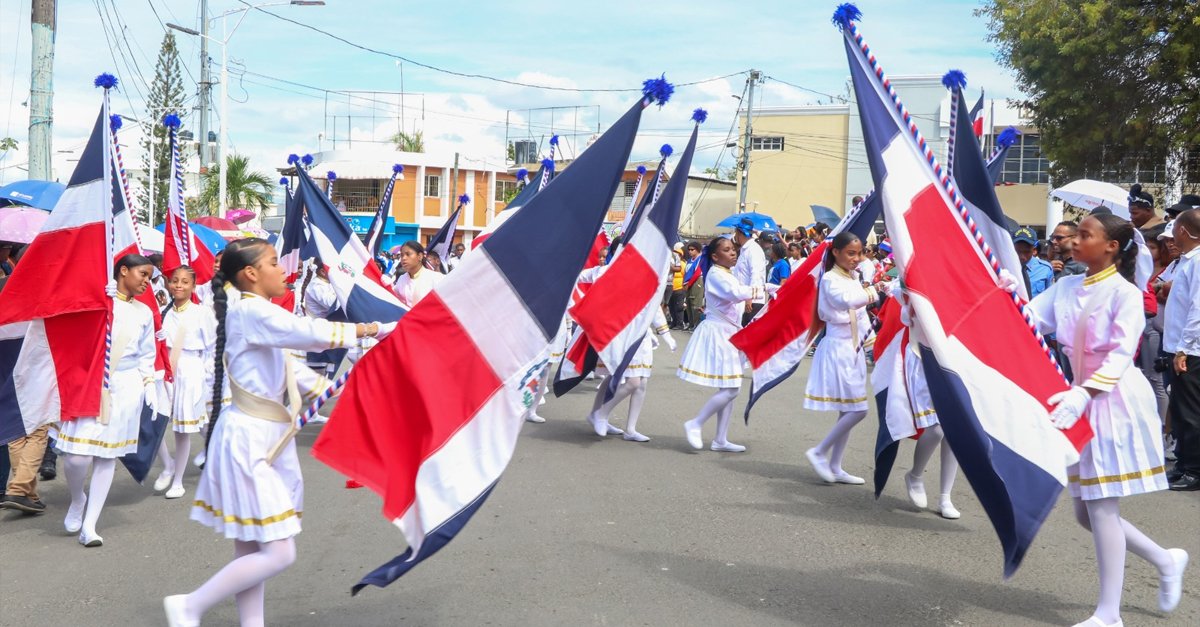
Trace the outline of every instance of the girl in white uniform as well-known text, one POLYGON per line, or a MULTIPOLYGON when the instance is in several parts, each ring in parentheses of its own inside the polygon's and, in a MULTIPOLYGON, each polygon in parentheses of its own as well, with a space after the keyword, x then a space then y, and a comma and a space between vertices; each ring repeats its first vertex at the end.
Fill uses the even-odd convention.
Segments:
POLYGON ((300 532, 300 517, 303 507, 303 483, 295 447, 293 423, 297 413, 328 386, 328 382, 288 353, 351 345, 358 338, 377 335, 380 325, 339 323, 299 317, 269 302, 286 292, 285 276, 273 247, 264 240, 252 238, 232 242, 227 249, 215 279, 215 312, 218 324, 214 363, 215 382, 208 459, 196 492, 191 517, 235 542, 235 558, 193 593, 164 598, 164 607, 171 627, 198 625, 205 611, 228 597, 236 596, 241 625, 264 625, 264 582, 287 568, 295 559, 294 536, 300 532), (223 285, 228 279, 242 291, 238 301, 227 302, 223 285), (221 396, 227 385, 233 404, 222 411, 221 396))
POLYGON ((1070 390, 1054 395, 1047 402, 1054 406, 1050 416, 1058 428, 1070 428, 1085 412, 1095 435, 1080 453, 1080 463, 1068 471, 1077 522, 1093 533, 1100 579, 1100 596, 1094 615, 1076 627, 1101 627, 1119 625, 1126 549, 1155 565, 1160 575, 1159 607, 1167 613, 1177 606, 1181 591, 1181 578, 1189 557, 1183 549, 1164 549, 1120 516, 1119 498, 1167 488, 1163 465, 1162 428, 1152 388, 1133 360, 1145 323, 1141 288, 1132 284, 1138 248, 1131 223, 1112 214, 1089 216, 1080 223, 1073 257, 1088 266, 1087 274, 1062 278, 1031 301, 1030 307, 1042 333, 1054 333, 1071 364, 1075 379, 1070 390))
POLYGON ((621 383, 613 397, 605 404, 604 399, 607 386, 603 386, 597 391, 593 406, 588 418, 598 436, 605 436, 612 432, 609 417, 615 407, 629 397, 629 412, 623 435, 625 440, 636 442, 648 442, 650 438, 638 432, 636 428, 645 396, 646 385, 652 373, 654 352, 657 342, 654 336, 660 336, 673 353, 676 349, 676 342, 670 333, 668 323, 661 307, 655 307, 651 324, 636 352, 626 369, 621 383))
POLYGON ((163 317, 162 329, 169 351, 174 379, 170 413, 174 435, 174 455, 171 455, 165 438, 159 451, 165 467, 155 484, 155 490, 166 490, 164 498, 175 499, 184 496, 183 478, 190 449, 191 434, 200 433, 206 425, 213 381, 213 350, 216 339, 216 320, 211 309, 205 305, 193 303, 192 298, 195 287, 195 271, 187 266, 181 266, 172 272, 168 284, 173 303, 163 317))
POLYGON ((427 254, 425 249, 418 241, 408 241, 401 245, 399 267, 403 270, 392 285, 393 292, 397 295, 403 305, 410 309, 431 292, 444 275, 424 267, 427 254))
POLYGON ((746 447, 728 441, 728 431, 735 399, 741 386, 744 366, 742 355, 729 339, 741 328, 740 322, 745 303, 763 295, 764 286, 753 287, 740 283, 730 271, 736 262, 737 252, 732 241, 725 237, 718 237, 710 242, 702 254, 710 265, 704 275, 705 287, 706 317, 696 329, 682 356, 677 376, 685 381, 717 389, 694 419, 684 422, 685 434, 690 445, 697 450, 703 449, 702 429, 705 422, 713 415, 717 415, 717 433, 710 446, 713 451, 744 452, 746 447))
POLYGON ((112 483, 117 458, 137 451, 142 411, 146 404, 157 412, 157 398, 155 382, 155 335, 152 310, 134 298, 149 288, 153 267, 150 260, 140 255, 124 255, 115 265, 115 298, 113 306, 110 388, 101 398, 101 416, 84 417, 61 423, 56 439, 57 447, 63 456, 66 478, 71 495, 71 503, 64 521, 66 531, 79 534, 79 542, 87 547, 100 547, 104 540, 96 533, 96 525, 112 483), (85 494, 84 484, 90 464, 92 472, 89 494, 85 494))
POLYGON ((826 334, 816 348, 806 389, 804 404, 806 409, 821 411, 839 411, 838 421, 820 444, 805 454, 819 476, 828 483, 863 484, 865 480, 842 470, 842 460, 851 430, 865 417, 868 409, 865 353, 874 342, 874 332, 865 308, 878 300, 883 285, 865 285, 855 270, 862 260, 863 245, 859 237, 848 231, 834 237, 825 264, 825 271, 820 281, 816 311, 826 334))

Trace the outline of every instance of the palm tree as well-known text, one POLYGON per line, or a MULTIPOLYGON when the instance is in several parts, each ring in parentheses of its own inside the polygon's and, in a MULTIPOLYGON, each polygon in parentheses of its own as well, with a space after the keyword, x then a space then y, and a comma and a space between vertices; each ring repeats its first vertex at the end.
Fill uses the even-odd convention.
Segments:
MULTIPOLYGON (((274 183, 267 174, 250 170, 248 157, 232 154, 227 157, 228 174, 226 183, 227 207, 238 208, 264 210, 270 205, 274 183)), ((209 168, 207 173, 203 175, 202 190, 197 200, 197 209, 215 216, 220 207, 220 165, 216 164, 209 168)))
POLYGON ((398 151, 414 153, 424 153, 423 131, 418 130, 410 134, 403 131, 399 131, 390 138, 398 151))

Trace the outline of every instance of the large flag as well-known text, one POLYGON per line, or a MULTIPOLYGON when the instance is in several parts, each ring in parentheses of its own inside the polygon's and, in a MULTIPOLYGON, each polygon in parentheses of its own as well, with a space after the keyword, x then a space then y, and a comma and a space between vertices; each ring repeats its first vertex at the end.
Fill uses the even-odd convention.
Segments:
POLYGON ((398 177, 403 178, 403 165, 393 164, 393 173, 386 186, 378 208, 367 233, 366 242, 367 249, 374 258, 381 254, 382 240, 382 233, 385 226, 387 217, 390 212, 391 200, 395 184, 398 177))
POLYGON ((386 586, 449 543, 488 497, 512 456, 525 413, 534 401, 548 356, 549 343, 559 330, 572 290, 625 167, 646 99, 632 108, 573 162, 573 166, 529 202, 452 272, 402 319, 394 332, 359 360, 331 418, 311 450, 318 459, 378 493, 383 499, 383 514, 402 530, 409 549, 365 577, 353 590, 369 585, 386 586))
POLYGON ((669 265, 673 254, 672 247, 678 236, 678 227, 699 126, 708 115, 701 108, 693 113, 695 124, 688 144, 661 196, 639 220, 630 224, 629 232, 622 235, 623 246, 606 270, 579 303, 570 309, 570 315, 581 327, 599 356, 610 370, 605 393, 605 399, 612 398, 624 379, 624 373, 646 336, 656 309, 660 308, 664 287, 669 278, 669 265))
POLYGON ((0 442, 8 442, 50 422, 98 415, 105 367, 104 350, 107 326, 112 310, 112 299, 104 292, 111 275, 113 253, 109 234, 112 228, 114 190, 107 91, 117 80, 104 74, 95 83, 105 89, 105 97, 88 142, 60 200, 0 293, 0 346, 8 350, 0 358, 7 368, 0 386, 0 442), (27 328, 20 343, 20 327, 3 327, 21 322, 27 328))
MULTIPOLYGON (((165 115, 163 122, 169 133, 172 161, 167 208, 166 223, 164 230, 163 273, 168 277, 177 268, 183 265, 189 266, 194 270, 196 286, 210 282, 214 274, 215 257, 199 238, 194 237, 186 215, 183 199, 183 178, 184 174, 180 158, 177 131, 180 126, 180 119, 175 113, 165 115)), ((193 296, 194 302, 199 302, 198 297, 193 296)))
POLYGON ((465 206, 471 202, 468 194, 463 194, 459 197, 457 206, 440 229, 433 235, 426 249, 436 254, 441 262, 441 272, 446 273, 446 264, 456 231, 459 218, 465 206))
POLYGON ((971 217, 957 192, 856 27, 860 13, 853 5, 843 4, 833 18, 843 32, 869 164, 880 197, 900 277, 909 291, 916 324, 928 346, 921 346, 922 363, 942 429, 965 474, 990 519, 1002 545, 1005 576, 1013 575, 1067 481, 1067 466, 1078 461, 1078 451, 1092 434, 1086 420, 1066 432, 1057 431, 1049 421, 1046 399, 1067 387, 1046 345, 1022 315, 1019 299, 998 286, 996 274, 1001 264, 986 252, 986 234, 968 226, 971 217))
POLYGON ((881 214, 882 205, 876 193, 870 193, 859 205, 851 210, 793 273, 759 315, 731 338, 731 342, 746 355, 752 370, 751 391, 743 417, 748 421, 751 409, 762 396, 780 384, 794 373, 815 339, 810 332, 813 326, 819 283, 824 270, 823 263, 833 237, 844 231, 854 233, 864 242, 881 214))
POLYGON ((555 163, 551 158, 542 161, 541 167, 533 180, 528 182, 528 172, 523 168, 518 171, 517 176, 518 182, 524 182, 523 186, 517 194, 500 213, 495 215, 482 231, 472 239, 471 251, 478 247, 521 208, 529 202, 553 179, 555 172, 555 163))
POLYGON ((305 169, 297 168, 298 183, 289 212, 299 211, 305 217, 316 252, 328 273, 328 278, 337 296, 341 310, 349 322, 394 322, 404 314, 405 309, 391 290, 383 285, 381 271, 363 244, 336 210, 327 196, 319 189, 305 169))

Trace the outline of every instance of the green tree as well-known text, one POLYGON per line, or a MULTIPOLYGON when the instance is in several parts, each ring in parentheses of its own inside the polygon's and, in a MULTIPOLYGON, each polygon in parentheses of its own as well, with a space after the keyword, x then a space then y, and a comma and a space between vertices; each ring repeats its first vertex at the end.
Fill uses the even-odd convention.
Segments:
MULTIPOLYGON (((146 99, 147 119, 142 122, 141 161, 143 174, 140 178, 141 188, 137 198, 138 207, 145 208, 150 206, 150 172, 153 171, 154 188, 152 213, 153 223, 163 222, 169 198, 169 186, 171 174, 171 153, 168 133, 161 120, 167 113, 174 113, 183 117, 185 90, 181 75, 176 40, 169 30, 163 38, 156 66, 155 75, 146 99), (151 164, 151 152, 155 160, 151 164)), ((188 151, 181 145, 180 150, 181 166, 186 167, 188 151)), ((144 209, 138 212, 144 217, 144 209)))
POLYGON ((1033 124, 1040 130, 1042 151, 1053 162, 1052 173, 1058 181, 1085 176, 1109 178, 1164 164, 1168 153, 1200 143, 1200 93, 1195 89, 1200 76, 1200 7, 1190 0, 1088 0, 1074 3, 1054 0, 991 0, 978 12, 989 20, 992 41, 998 45, 997 59, 1016 73, 1018 85, 1029 97, 1019 103, 1027 108, 1033 124))
POLYGON ((718 167, 714 166, 703 169, 703 172, 708 175, 714 178, 731 181, 735 180, 736 168, 730 167, 722 169, 718 167))
POLYGON ((19 145, 17 140, 13 138, 9 137, 5 137, 0 140, 0 151, 7 152, 11 150, 17 150, 19 145))
MULTIPOLYGON (((250 170, 248 158, 237 154, 227 156, 227 208, 241 208, 261 211, 270 205, 274 183, 273 178, 264 173, 250 170)), ((202 180, 202 189, 196 202, 197 211, 210 215, 216 215, 220 206, 220 174, 221 166, 217 164, 209 168, 202 180)))
POLYGON ((399 131, 392 136, 390 140, 399 152, 424 153, 425 149, 423 138, 423 131, 418 130, 412 133, 408 133, 404 131, 399 131))

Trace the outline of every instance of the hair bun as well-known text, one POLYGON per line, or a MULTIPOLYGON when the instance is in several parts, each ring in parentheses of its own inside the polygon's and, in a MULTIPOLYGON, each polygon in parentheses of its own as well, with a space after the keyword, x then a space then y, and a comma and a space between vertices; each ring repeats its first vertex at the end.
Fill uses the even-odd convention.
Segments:
POLYGON ((1136 183, 1131 186, 1130 191, 1130 195, 1135 197, 1140 195, 1142 191, 1142 186, 1138 183, 1136 183))

